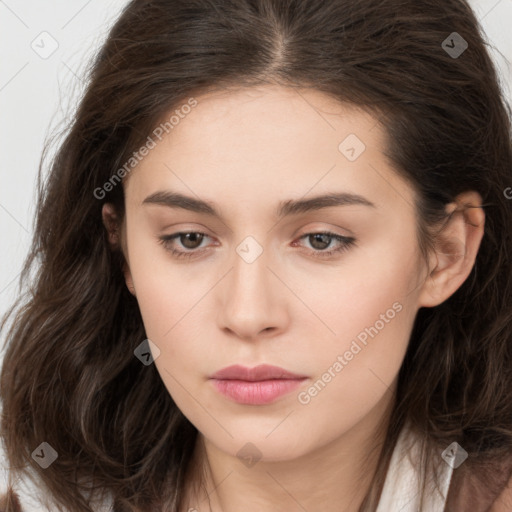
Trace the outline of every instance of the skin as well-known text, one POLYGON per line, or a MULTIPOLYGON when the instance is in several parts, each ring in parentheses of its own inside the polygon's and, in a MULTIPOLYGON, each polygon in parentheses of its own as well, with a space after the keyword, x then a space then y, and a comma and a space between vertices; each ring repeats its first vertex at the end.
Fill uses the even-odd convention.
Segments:
MULTIPOLYGON (((198 104, 137 166, 125 180, 126 216, 120 219, 111 205, 104 205, 103 218, 113 247, 120 243, 126 258, 125 282, 138 301, 148 338, 161 350, 154 363, 173 400, 199 431, 184 511, 246 512, 267 511, 357 511, 371 483, 396 392, 397 378, 418 309, 443 303, 464 281, 472 268, 484 228, 484 210, 475 207, 451 216, 427 262, 421 257, 416 239, 415 193, 408 183, 398 176, 384 155, 384 128, 373 115, 339 103, 314 90, 297 91, 270 85, 262 87, 212 93, 197 98, 198 104), (216 392, 208 378, 211 374, 234 363, 252 367, 262 363, 272 364, 308 377, 301 387, 269 405, 240 405, 216 392), (347 351, 358 334, 373 325, 397 302, 402 307, 360 350, 308 403, 299 403, 298 394, 306 392, 347 351), (330 192, 347 192, 365 197, 374 207, 359 204, 335 206, 278 218, 275 211, 280 200, 305 199, 330 192), (158 204, 143 204, 144 199, 156 191, 171 190, 213 203, 222 218, 158 204), (303 235, 327 231, 355 238, 356 244, 323 259, 321 242, 303 235), (367 148, 352 162, 337 147, 350 134, 355 134, 367 148), (235 249, 250 235, 264 251, 249 264, 235 249), (194 245, 179 237, 164 248, 158 237, 179 232, 203 232, 208 235, 194 245), (249 468, 236 454, 249 442, 257 448, 259 460, 249 468), (209 497, 195 487, 206 456, 210 466, 206 483, 209 497), (168 247, 196 253, 191 259, 176 259, 168 247)), ((476 192, 467 192, 446 208, 450 213, 463 204, 481 205, 481 197, 476 192)), ((334 237, 324 240, 328 250, 340 246, 334 237)))

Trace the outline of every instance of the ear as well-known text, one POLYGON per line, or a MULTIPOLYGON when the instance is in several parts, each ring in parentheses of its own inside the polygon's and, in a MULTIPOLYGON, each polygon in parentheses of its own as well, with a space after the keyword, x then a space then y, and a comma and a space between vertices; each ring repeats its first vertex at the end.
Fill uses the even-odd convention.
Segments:
POLYGON ((429 274, 424 284, 418 300, 420 307, 433 307, 440 304, 450 297, 465 281, 473 268, 484 232, 485 216, 482 206, 481 196, 475 190, 458 195, 453 202, 446 206, 446 210, 449 215, 448 219, 436 237, 435 247, 429 258, 429 274))
POLYGON ((112 250, 118 250, 120 249, 124 257, 124 261, 122 270, 124 275, 126 284, 130 292, 135 296, 135 290, 131 273, 125 252, 122 247, 122 243, 120 234, 121 232, 121 221, 112 203, 105 203, 102 208, 102 217, 103 223, 107 231, 109 243, 112 250))

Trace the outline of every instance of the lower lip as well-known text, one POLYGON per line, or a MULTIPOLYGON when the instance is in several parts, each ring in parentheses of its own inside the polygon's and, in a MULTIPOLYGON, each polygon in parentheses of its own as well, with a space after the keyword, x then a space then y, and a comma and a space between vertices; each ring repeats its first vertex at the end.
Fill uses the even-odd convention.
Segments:
POLYGON ((240 380, 226 380, 212 379, 214 385, 219 392, 240 404, 257 405, 262 405, 271 403, 280 397, 299 387, 306 378, 300 379, 277 379, 253 382, 240 380))

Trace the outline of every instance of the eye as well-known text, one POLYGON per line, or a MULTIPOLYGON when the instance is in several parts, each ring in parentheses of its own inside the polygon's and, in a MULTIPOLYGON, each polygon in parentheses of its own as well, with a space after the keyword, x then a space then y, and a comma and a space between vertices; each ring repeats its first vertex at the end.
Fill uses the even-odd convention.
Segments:
MULTIPOLYGON (((179 232, 169 235, 159 237, 158 242, 176 258, 193 258, 205 251, 203 250, 198 250, 205 238, 211 238, 203 232, 179 232), (180 243, 186 250, 178 249, 174 248, 174 243, 177 238, 180 243)), ((341 235, 329 232, 318 232, 314 233, 307 233, 298 239, 308 239, 313 247, 309 251, 314 257, 325 258, 341 252, 347 250, 350 246, 355 245, 355 238, 341 235), (331 244, 333 240, 338 244, 333 248, 326 250, 331 244)), ((296 241, 291 244, 296 247, 296 241)))
POLYGON ((196 251, 205 237, 210 238, 205 233, 199 232, 180 232, 160 237, 158 241, 163 245, 165 249, 171 253, 174 257, 181 258, 193 257, 197 254, 204 251, 196 251), (178 250, 173 247, 173 243, 175 239, 179 239, 180 243, 189 251, 178 250))
POLYGON ((327 258, 337 253, 348 250, 351 246, 355 245, 356 240, 352 237, 348 237, 334 233, 328 232, 317 232, 315 233, 308 233, 300 237, 299 240, 303 239, 307 239, 313 248, 312 253, 314 257, 327 258), (333 248, 326 250, 331 244, 333 240, 338 243, 333 248))

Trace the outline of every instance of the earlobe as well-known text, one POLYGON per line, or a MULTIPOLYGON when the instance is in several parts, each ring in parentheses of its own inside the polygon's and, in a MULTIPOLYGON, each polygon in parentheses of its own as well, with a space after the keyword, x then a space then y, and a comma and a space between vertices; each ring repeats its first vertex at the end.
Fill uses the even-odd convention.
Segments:
POLYGON ((450 203, 447 207, 448 219, 446 223, 437 235, 434 249, 431 259, 434 263, 431 267, 419 298, 419 307, 434 307, 448 299, 465 281, 473 268, 484 232, 485 214, 481 205, 481 198, 478 193, 472 191, 459 195, 454 203, 450 203))
POLYGON ((437 242, 434 255, 435 263, 431 268, 427 277, 422 294, 420 297, 421 301, 420 306, 427 307, 433 307, 443 302, 451 295, 452 295, 470 273, 463 273, 466 268, 464 262, 467 261, 467 248, 461 240, 455 237, 447 237, 445 233, 437 242))

